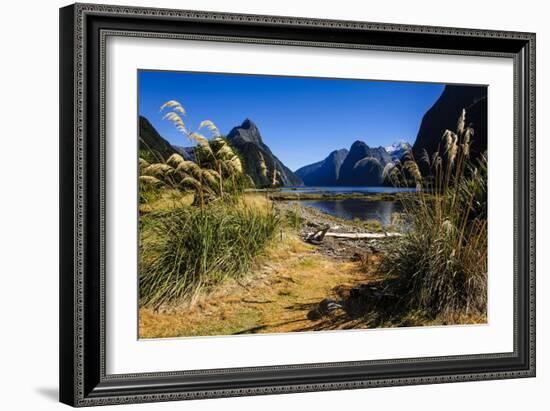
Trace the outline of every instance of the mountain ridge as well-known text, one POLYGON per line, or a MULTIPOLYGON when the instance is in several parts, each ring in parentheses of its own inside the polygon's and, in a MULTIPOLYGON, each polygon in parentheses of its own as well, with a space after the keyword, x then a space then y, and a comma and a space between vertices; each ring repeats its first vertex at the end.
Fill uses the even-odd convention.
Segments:
POLYGON ((308 185, 331 186, 336 184, 339 178, 341 164, 347 156, 349 152, 347 149, 339 149, 331 152, 324 160, 302 167, 295 171, 295 174, 302 178, 304 184, 308 185))
POLYGON ((401 140, 391 145, 394 149, 389 152, 386 147, 371 147, 362 140, 356 140, 351 146, 349 150, 345 149, 335 150, 328 155, 324 160, 301 167, 295 173, 300 176, 306 185, 315 186, 357 186, 364 185, 368 186, 379 185, 384 185, 383 170, 386 164, 401 158, 411 147, 408 142, 401 140))
MULTIPOLYGON (((268 187, 281 185, 303 185, 302 180, 297 176, 276 157, 268 146, 264 143, 259 130, 253 121, 247 118, 240 125, 233 128, 226 137, 243 162, 246 172, 252 179, 257 187, 268 187)), ((163 162, 174 153, 178 153, 188 160, 195 161, 193 147, 186 147, 171 144, 161 136, 147 118, 139 116, 139 133, 140 155, 144 154, 149 157, 147 161, 159 161, 163 162)))
MULTIPOLYGON (((480 154, 487 150, 487 86, 468 86, 446 85, 441 95, 427 112, 423 116, 414 145, 412 149, 415 158, 420 159, 424 150, 430 155, 437 151, 446 128, 454 132, 462 110, 466 109, 466 124, 474 129, 474 134, 470 150, 470 157, 475 160, 480 154)), ((419 165, 424 175, 428 173, 427 166, 420 161, 419 165)))
POLYGON ((143 116, 139 116, 139 149, 140 153, 147 153, 148 161, 166 161, 172 154, 176 153, 176 149, 165 139, 161 136, 148 119, 143 116))
MULTIPOLYGON (((420 159, 425 150, 430 154, 438 150, 445 129, 455 130, 460 113, 465 109, 467 125, 475 130, 470 150, 472 159, 476 159, 487 150, 487 86, 468 86, 446 85, 441 95, 427 111, 422 118, 416 138, 413 145, 402 139, 386 147, 371 147, 362 140, 356 140, 348 150, 344 148, 330 152, 325 159, 300 167, 294 173, 278 158, 264 142, 257 126, 251 119, 247 118, 239 125, 231 129, 226 138, 241 158, 246 172, 258 188, 280 186, 299 186, 305 184, 311 186, 361 186, 384 185, 383 170, 387 164, 401 159, 405 153, 411 151, 416 159, 420 159)), ((139 121, 140 131, 139 150, 149 152, 155 161, 165 160, 176 151, 189 160, 194 160, 193 147, 173 146, 159 134, 145 117, 140 116, 139 121)), ((424 176, 430 172, 420 160, 418 164, 424 176)))
POLYGON ((259 130, 255 123, 247 117, 240 126, 234 127, 227 135, 227 139, 235 150, 239 153, 243 161, 246 172, 252 179, 258 188, 276 186, 298 186, 303 185, 302 179, 295 174, 287 167, 274 155, 269 147, 264 143, 259 130), (276 184, 272 184, 275 180, 276 184))

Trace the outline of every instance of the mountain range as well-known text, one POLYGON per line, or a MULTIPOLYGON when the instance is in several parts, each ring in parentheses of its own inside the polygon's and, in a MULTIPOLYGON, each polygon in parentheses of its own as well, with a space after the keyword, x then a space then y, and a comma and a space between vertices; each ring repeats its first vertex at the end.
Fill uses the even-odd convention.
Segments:
MULTIPOLYGON (((446 85, 441 95, 423 117, 413 146, 402 139, 387 147, 370 148, 364 141, 355 141, 349 150, 340 150, 332 152, 325 160, 304 166, 294 172, 303 180, 306 185, 317 186, 329 185, 352 186, 384 185, 383 170, 386 164, 400 160, 406 152, 411 151, 416 159, 421 159, 424 150, 430 155, 438 150, 445 130, 456 130, 458 120, 464 108, 466 112, 466 124, 474 129, 474 134, 470 150, 470 158, 474 160, 487 150, 487 86, 472 86, 446 85)), ((423 175, 427 175, 429 171, 424 163, 417 161, 423 175)))
POLYGON ((387 148, 381 147, 370 148, 365 142, 358 140, 353 143, 349 150, 345 149, 333 151, 322 161, 302 167, 295 172, 307 185, 314 186, 369 186, 384 185, 383 170, 386 164, 400 158, 407 151, 412 147, 406 141, 400 141, 387 148))
POLYGON ((314 185, 321 186, 330 186, 337 185, 339 179, 341 166, 350 152, 346 149, 339 149, 341 150, 336 150, 330 153, 328 157, 321 161, 308 165, 296 170, 295 174, 302 179, 305 185, 314 186, 314 185))
MULTIPOLYGON (((241 125, 233 128, 226 137, 232 147, 236 150, 244 164, 245 172, 252 178, 257 188, 276 186, 296 186, 303 185, 303 181, 278 159, 264 142, 257 127, 250 119, 246 119, 241 125)), ((152 161, 164 161, 171 155, 177 152, 187 160, 194 161, 193 147, 188 147, 172 145, 162 137, 145 117, 139 116, 139 143, 140 155, 145 154, 152 161)))
MULTIPOLYGON (((249 118, 227 134, 227 139, 240 156, 246 172, 258 188, 277 186, 375 186, 384 184, 383 169, 389 163, 401 159, 405 153, 412 150, 416 159, 421 158, 424 149, 430 154, 438 150, 445 129, 455 130, 462 109, 466 109, 466 124, 474 129, 474 135, 471 147, 471 157, 475 159, 487 149, 487 86, 463 86, 447 85, 439 98, 423 117, 413 147, 402 139, 387 147, 369 147, 364 141, 356 140, 349 149, 341 149, 333 151, 323 160, 304 166, 293 172, 278 158, 264 142, 257 126, 249 118)), ((156 160, 166 160, 171 154, 178 152, 186 159, 194 161, 193 147, 173 146, 158 133, 146 118, 140 116, 139 127, 140 154, 145 151, 156 160)), ((428 173, 419 162, 423 175, 428 173)))
MULTIPOLYGON (((228 134, 226 138, 241 157, 247 174, 251 177, 257 188, 273 186, 273 174, 276 173, 276 185, 287 186, 329 186, 346 185, 350 186, 365 185, 379 185, 383 184, 382 172, 385 165, 397 158, 411 148, 408 143, 401 141, 394 144, 388 148, 381 147, 371 148, 365 143, 361 141, 356 141, 349 150, 343 149, 333 151, 324 160, 301 168, 294 173, 278 159, 263 141, 260 131, 252 120, 246 119, 241 125, 233 128, 228 134)), ((150 151, 154 160, 161 161, 165 160, 171 155, 177 152, 187 160, 194 161, 193 147, 188 147, 173 145, 163 138, 145 117, 140 117, 140 150, 150 151)))

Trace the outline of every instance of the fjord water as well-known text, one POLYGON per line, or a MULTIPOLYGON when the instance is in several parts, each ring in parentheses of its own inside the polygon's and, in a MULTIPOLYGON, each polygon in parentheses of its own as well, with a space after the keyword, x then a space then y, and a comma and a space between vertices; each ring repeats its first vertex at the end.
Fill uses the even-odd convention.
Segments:
POLYGON ((282 192, 307 193, 316 193, 345 194, 356 193, 373 194, 384 193, 391 194, 403 192, 415 192, 416 188, 387 187, 389 186, 325 186, 321 187, 305 186, 288 186, 280 188, 282 192))
POLYGON ((286 187, 282 190, 301 193, 323 192, 329 194, 343 194, 360 193, 365 195, 364 198, 359 197, 338 199, 340 198, 327 198, 312 200, 306 200, 292 201, 303 206, 316 208, 324 213, 351 220, 355 219, 366 220, 378 220, 384 225, 390 224, 393 213, 399 213, 403 211, 402 205, 399 201, 377 200, 368 199, 369 195, 382 193, 389 194, 401 192, 414 192, 415 188, 375 187, 336 187, 286 187))

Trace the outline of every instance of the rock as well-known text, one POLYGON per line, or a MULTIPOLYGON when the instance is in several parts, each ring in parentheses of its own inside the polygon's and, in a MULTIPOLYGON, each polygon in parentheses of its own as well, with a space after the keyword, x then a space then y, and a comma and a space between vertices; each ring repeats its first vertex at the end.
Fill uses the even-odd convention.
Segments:
POLYGON ((322 318, 322 316, 319 311, 316 308, 308 312, 307 317, 309 320, 314 321, 318 320, 322 318))
POLYGON ((246 119, 241 125, 233 128, 227 136, 227 139, 235 150, 238 152, 244 164, 246 173, 251 177, 257 188, 269 187, 273 186, 273 175, 275 170, 277 174, 276 177, 277 182, 276 186, 298 186, 303 185, 302 180, 287 167, 273 154, 268 146, 263 141, 259 129, 250 119, 246 119))
MULTIPOLYGON (((475 129, 471 147, 471 158, 475 159, 482 153, 487 150, 487 86, 477 86, 447 85, 439 98, 423 117, 413 148, 414 157, 418 160, 422 157, 423 150, 427 151, 429 155, 436 152, 446 129, 456 131, 457 122, 463 109, 466 109, 466 125, 475 129)), ((423 162, 417 161, 423 174, 428 174, 427 166, 423 162)))
POLYGON ((176 153, 176 151, 167 140, 160 136, 160 135, 147 118, 140 116, 139 119, 139 150, 148 153, 150 158, 145 159, 150 162, 162 162, 168 159, 172 154, 176 153))
POLYGON ((294 173, 297 175, 303 180, 304 184, 311 186, 333 186, 338 184, 339 175, 341 166, 348 154, 349 153, 347 149, 340 149, 332 152, 322 161, 300 168, 294 173))
POLYGON ((343 308, 341 304, 331 299, 327 298, 321 301, 316 308, 308 312, 307 317, 308 319, 313 321, 318 320, 325 316, 331 315, 335 311, 343 308))
POLYGON ((339 181, 339 185, 360 186, 374 186, 383 184, 382 172, 386 164, 393 160, 384 147, 371 148, 365 143, 361 141, 356 141, 351 147, 349 153, 341 167, 339 181))
POLYGON ((338 303, 331 299, 328 299, 328 298, 321 301, 318 308, 319 312, 324 315, 327 315, 340 308, 342 308, 341 304, 338 303))
POLYGON ((302 167, 295 172, 303 181, 305 185, 314 186, 369 186, 384 185, 382 174, 385 165, 402 157, 411 147, 409 143, 402 140, 391 145, 386 148, 382 147, 371 148, 365 142, 357 140, 352 145, 349 151, 345 149, 336 150, 330 153, 324 160, 302 167))

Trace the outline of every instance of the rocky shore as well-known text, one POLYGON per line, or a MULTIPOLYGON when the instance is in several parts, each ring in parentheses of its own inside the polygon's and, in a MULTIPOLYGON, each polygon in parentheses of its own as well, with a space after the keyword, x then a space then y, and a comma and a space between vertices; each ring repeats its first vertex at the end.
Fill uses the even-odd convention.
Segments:
MULTIPOLYGON (((298 231, 301 238, 305 239, 313 233, 319 230, 329 227, 329 231, 333 233, 384 233, 388 227, 385 227, 377 221, 362 221, 356 220, 352 221, 332 216, 322 212, 312 207, 300 206, 295 203, 291 203, 283 201, 277 201, 273 203, 278 208, 282 215, 291 215, 300 222, 298 231)), ((327 236, 322 241, 314 243, 319 252, 330 257, 341 260, 354 260, 363 259, 369 255, 384 252, 389 241, 393 241, 393 237, 373 239, 356 239, 336 238, 327 236)), ((390 230, 395 232, 395 227, 390 230)))
POLYGON ((264 194, 274 201, 323 200, 333 200, 360 199, 366 201, 396 201, 410 194, 406 192, 392 193, 368 193, 368 194, 361 192, 336 192, 324 191, 313 188, 309 189, 305 188, 301 188, 297 189, 284 190, 276 189, 249 189, 245 192, 252 194, 264 194))

